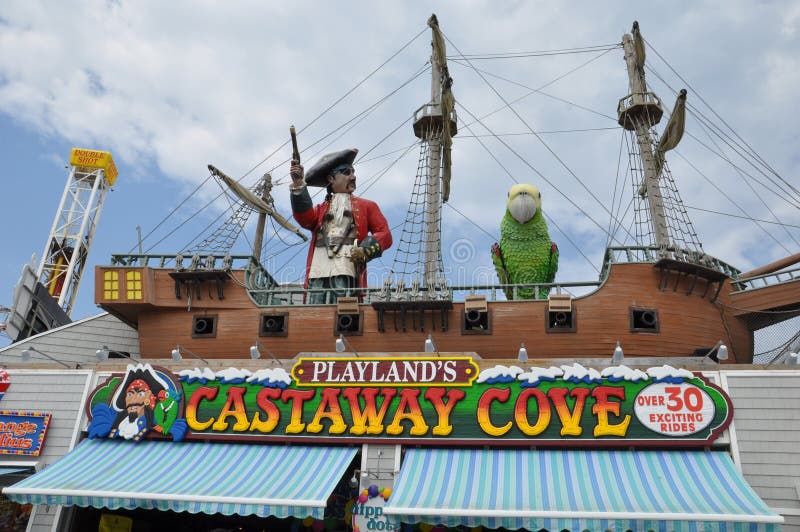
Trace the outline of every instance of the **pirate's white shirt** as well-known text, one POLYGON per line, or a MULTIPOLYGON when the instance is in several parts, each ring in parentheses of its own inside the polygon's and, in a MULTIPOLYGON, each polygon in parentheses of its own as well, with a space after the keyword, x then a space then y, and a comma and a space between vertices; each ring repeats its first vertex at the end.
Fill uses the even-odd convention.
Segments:
POLYGON ((123 438, 128 440, 132 439, 140 432, 141 428, 138 423, 138 418, 131 421, 126 416, 119 424, 117 429, 119 435, 123 438))
MULTIPOLYGON (((350 258, 353 245, 349 244, 342 245, 338 252, 335 251, 339 244, 333 244, 326 247, 315 247, 308 276, 310 279, 319 278, 327 278, 335 276, 348 276, 355 277, 355 267, 350 258)), ((323 225, 323 229, 329 242, 338 242, 340 238, 352 237, 349 232, 353 218, 344 215, 344 210, 352 211, 351 204, 351 195, 347 193, 334 193, 331 198, 328 213, 333 215, 333 220, 323 225)))

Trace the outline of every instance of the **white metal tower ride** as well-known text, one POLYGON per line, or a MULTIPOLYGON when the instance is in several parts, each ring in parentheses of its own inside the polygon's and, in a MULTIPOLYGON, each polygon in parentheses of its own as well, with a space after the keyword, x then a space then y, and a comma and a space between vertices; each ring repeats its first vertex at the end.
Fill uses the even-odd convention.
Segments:
POLYGON ((70 170, 66 185, 42 255, 42 259, 37 274, 38 281, 43 285, 65 313, 70 314, 74 304, 82 274, 108 189, 114 184, 118 173, 110 152, 73 148, 70 157, 70 170))

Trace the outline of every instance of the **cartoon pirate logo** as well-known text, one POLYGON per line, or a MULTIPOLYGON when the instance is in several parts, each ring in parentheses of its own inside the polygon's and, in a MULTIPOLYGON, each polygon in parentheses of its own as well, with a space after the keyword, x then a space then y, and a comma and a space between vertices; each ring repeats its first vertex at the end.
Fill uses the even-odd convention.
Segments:
POLYGON ((89 438, 100 437, 119 438, 139 442, 151 429, 163 435, 171 435, 176 442, 185 437, 186 425, 185 420, 177 419, 181 393, 173 381, 163 372, 157 371, 148 364, 129 365, 121 383, 114 391, 109 405, 101 403, 92 407, 92 420, 88 428, 89 438))

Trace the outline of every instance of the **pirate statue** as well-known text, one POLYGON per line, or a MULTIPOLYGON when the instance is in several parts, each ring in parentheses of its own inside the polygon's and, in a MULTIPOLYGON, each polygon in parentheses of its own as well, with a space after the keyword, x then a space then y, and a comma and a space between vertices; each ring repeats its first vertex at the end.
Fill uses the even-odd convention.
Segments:
POLYGON ((313 232, 307 260, 305 288, 310 289, 307 302, 311 304, 335 303, 338 297, 347 294, 348 290, 356 287, 366 287, 366 263, 379 256, 392 245, 392 236, 387 222, 376 203, 353 195, 356 188, 356 176, 352 165, 358 149, 348 149, 325 155, 304 175, 304 168, 294 160, 289 171, 292 178, 291 193, 291 203, 294 217, 301 226, 313 232), (327 187, 327 196, 322 204, 314 206, 306 186, 327 187), (327 298, 328 291, 312 291, 322 289, 334 289, 327 298))

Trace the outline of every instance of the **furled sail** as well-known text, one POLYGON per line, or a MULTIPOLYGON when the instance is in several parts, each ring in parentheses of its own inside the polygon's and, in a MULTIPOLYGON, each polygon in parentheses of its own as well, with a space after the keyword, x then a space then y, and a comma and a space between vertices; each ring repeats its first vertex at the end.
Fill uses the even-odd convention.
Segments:
POLYGON ((261 198, 258 197, 245 187, 209 163, 208 167, 212 174, 220 178, 237 197, 255 210, 270 216, 280 225, 287 230, 296 234, 304 240, 308 240, 308 237, 284 217, 276 211, 261 198))
POLYGON ((638 21, 634 21, 632 29, 632 33, 635 55, 635 67, 641 79, 644 80, 644 68, 646 57, 644 41, 639 28, 638 21))
POLYGON ((685 127, 685 109, 687 92, 683 88, 678 96, 672 113, 659 142, 655 150, 655 156, 657 167, 657 176, 661 173, 665 159, 665 153, 677 146, 682 138, 685 127))
POLYGON ((443 117, 441 138, 442 148, 442 201, 447 202, 449 198, 451 174, 451 158, 452 138, 451 123, 449 119, 453 112, 455 104, 455 100, 451 90, 452 79, 449 75, 446 59, 446 49, 443 35, 440 30, 436 16, 432 15, 427 22, 432 31, 433 54, 441 70, 441 112, 443 117))

